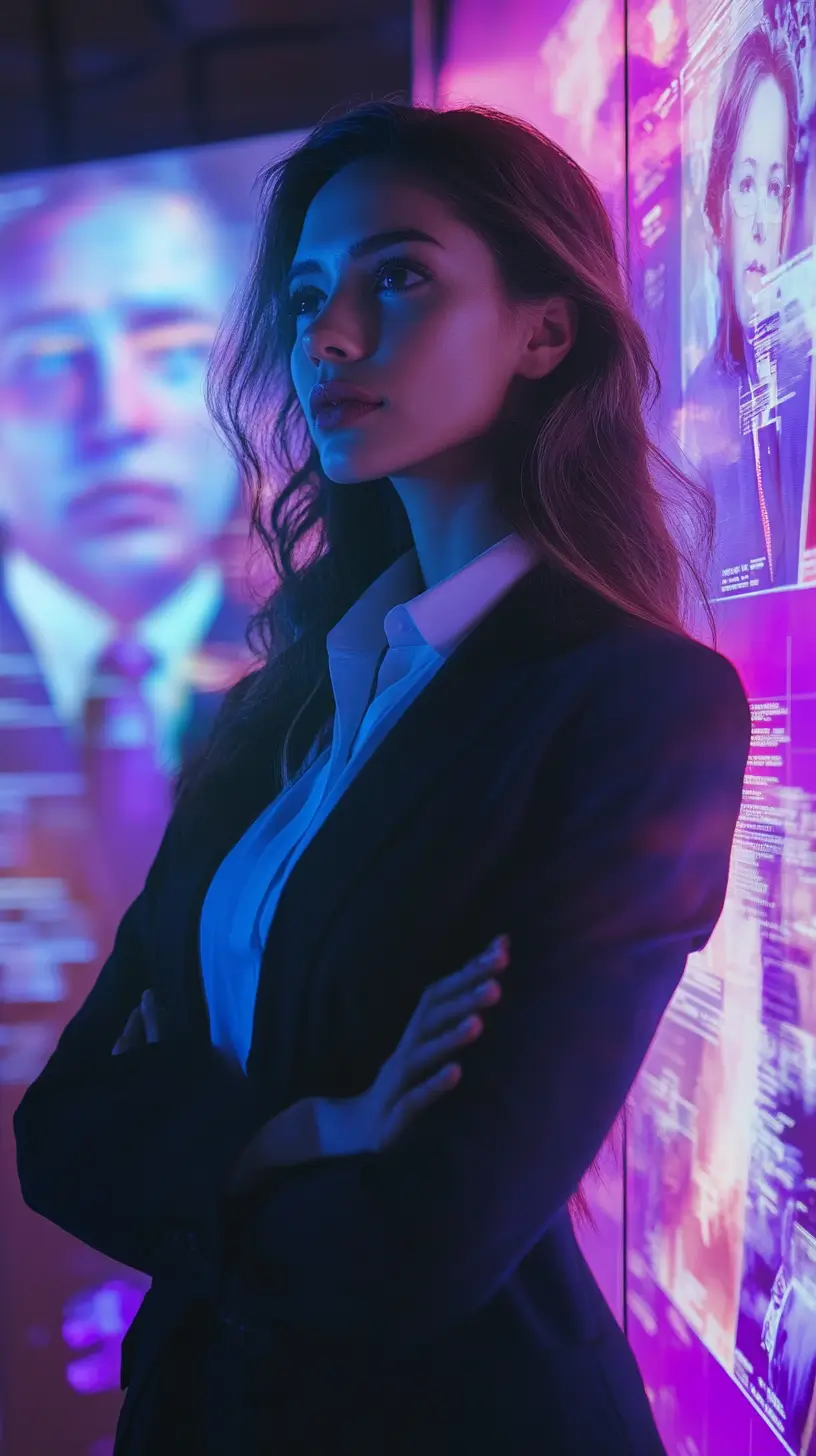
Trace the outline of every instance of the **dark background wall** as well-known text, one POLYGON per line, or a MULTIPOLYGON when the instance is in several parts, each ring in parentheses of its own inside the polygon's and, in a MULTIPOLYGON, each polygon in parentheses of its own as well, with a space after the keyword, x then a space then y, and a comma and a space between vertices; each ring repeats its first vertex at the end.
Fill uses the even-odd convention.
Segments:
POLYGON ((181 147, 310 126, 335 106, 411 90, 412 0, 0 0, 0 173, 167 148, 181 147))

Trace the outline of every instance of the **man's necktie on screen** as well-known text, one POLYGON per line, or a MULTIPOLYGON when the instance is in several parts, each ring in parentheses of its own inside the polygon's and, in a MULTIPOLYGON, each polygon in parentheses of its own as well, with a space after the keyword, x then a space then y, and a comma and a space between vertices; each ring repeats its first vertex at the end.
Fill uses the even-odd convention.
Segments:
POLYGON ((132 637, 117 638, 99 658, 85 709, 85 745, 89 795, 97 833, 121 901, 129 903, 140 891, 169 817, 171 802, 170 782, 158 762, 155 717, 144 693, 145 680, 155 661, 151 653, 132 637))

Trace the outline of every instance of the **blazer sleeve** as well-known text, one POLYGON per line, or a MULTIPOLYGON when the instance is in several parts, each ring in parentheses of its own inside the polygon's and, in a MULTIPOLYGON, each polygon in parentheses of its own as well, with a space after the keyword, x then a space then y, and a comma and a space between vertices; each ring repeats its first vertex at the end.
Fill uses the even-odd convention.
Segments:
POLYGON ((328 1335, 374 1336, 397 1343, 423 1341, 482 1307, 505 1281, 571 1197, 614 1124, 691 952, 705 945, 722 910, 750 737, 750 713, 737 673, 723 658, 685 639, 662 639, 654 649, 611 649, 593 690, 562 735, 562 751, 543 762, 520 850, 494 897, 495 933, 510 932, 512 950, 500 1004, 489 1013, 483 1037, 463 1054, 464 1075, 457 1089, 423 1115, 386 1151, 288 1169, 286 1179, 271 1178, 230 1258, 226 1289, 235 1309, 263 1310, 266 1319, 328 1335))
POLYGON ((32 1209, 87 1244, 120 1261, 154 1276, 169 1259, 175 1270, 192 1249, 192 1264, 207 1274, 218 1247, 219 1218, 227 1174, 244 1145, 266 1118, 251 1087, 209 1044, 179 1037, 112 1056, 112 1049, 143 992, 154 983, 155 938, 161 927, 153 924, 154 885, 173 849, 173 820, 142 892, 122 919, 112 951, 85 1002, 66 1027, 48 1064, 24 1095, 14 1117, 18 1172, 23 1198, 32 1209))

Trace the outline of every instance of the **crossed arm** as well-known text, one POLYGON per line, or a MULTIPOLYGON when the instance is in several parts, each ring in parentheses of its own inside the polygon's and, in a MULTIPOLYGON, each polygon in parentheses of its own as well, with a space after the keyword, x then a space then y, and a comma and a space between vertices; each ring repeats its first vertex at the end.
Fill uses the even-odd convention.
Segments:
POLYGON ((168 1230, 194 1230, 208 1258, 226 1257, 227 1289, 257 1291, 268 1319, 325 1333, 421 1338, 485 1304, 571 1196, 611 1128, 692 950, 704 945, 721 911, 750 735, 748 706, 734 671, 720 658, 680 645, 652 660, 614 661, 564 736, 561 784, 554 796, 547 765, 506 883, 492 887, 498 928, 509 932, 514 962, 490 1033, 471 1049, 462 1085, 385 1151, 280 1170, 247 1207, 240 1242, 219 1249, 223 1192, 235 1159, 266 1118, 251 1087, 210 1049, 167 1042, 112 1059, 110 1050, 145 985, 150 943, 139 901, 123 922, 113 955, 41 1077, 26 1094, 15 1118, 21 1184, 29 1205, 86 1242, 153 1274, 161 1271, 168 1230), (554 845, 552 815, 557 805, 558 840, 554 845))

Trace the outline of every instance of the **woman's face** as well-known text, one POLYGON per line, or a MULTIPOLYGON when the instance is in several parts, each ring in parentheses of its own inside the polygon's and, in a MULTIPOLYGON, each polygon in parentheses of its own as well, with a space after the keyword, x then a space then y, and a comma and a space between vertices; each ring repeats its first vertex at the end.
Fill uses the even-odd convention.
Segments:
POLYGON ((499 415, 529 335, 530 309, 510 307, 489 247, 430 192, 377 160, 351 163, 321 188, 308 211, 293 263, 290 297, 297 333, 291 357, 292 381, 329 480, 352 482, 433 472, 433 463, 459 458, 458 447, 476 445, 499 415), (367 412, 313 413, 309 395, 317 384, 356 385, 381 403, 367 412))
POLYGON ((788 122, 784 98, 778 85, 771 77, 765 77, 756 89, 737 143, 726 204, 731 210, 731 259, 736 307, 742 327, 750 330, 754 319, 756 295, 767 273, 776 268, 781 260, 788 137, 788 122))

